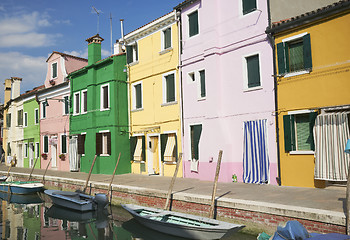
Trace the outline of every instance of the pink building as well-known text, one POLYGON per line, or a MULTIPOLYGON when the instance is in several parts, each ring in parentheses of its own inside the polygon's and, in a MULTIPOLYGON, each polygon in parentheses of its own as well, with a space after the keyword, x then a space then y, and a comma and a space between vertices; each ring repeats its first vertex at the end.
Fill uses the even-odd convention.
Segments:
POLYGON ((182 35, 181 43, 182 51, 181 57, 183 126, 184 177, 213 181, 215 173, 219 150, 223 150, 223 154, 219 181, 224 182, 236 181, 250 183, 264 183, 277 184, 278 168, 277 160, 276 141, 273 66, 273 54, 265 30, 268 25, 268 11, 267 2, 263 0, 242 0, 238 1, 226 0, 215 1, 207 0, 189 0, 181 3, 175 9, 181 13, 182 35))
POLYGON ((45 89, 44 89, 38 93, 38 99, 40 106, 40 128, 41 156, 41 167, 45 168, 49 165, 49 169, 54 169, 64 171, 78 171, 79 169, 78 163, 74 160, 70 159, 68 146, 69 138, 69 126, 70 94, 70 85, 69 81, 66 77, 70 73, 87 65, 87 59, 81 58, 58 52, 53 52, 47 60, 47 74, 45 82, 45 89))

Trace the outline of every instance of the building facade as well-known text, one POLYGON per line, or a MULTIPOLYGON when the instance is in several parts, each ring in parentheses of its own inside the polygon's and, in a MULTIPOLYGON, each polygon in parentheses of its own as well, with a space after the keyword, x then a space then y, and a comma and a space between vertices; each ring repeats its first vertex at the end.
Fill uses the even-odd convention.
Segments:
POLYGON ((347 139, 349 139, 349 120, 350 100, 349 96, 350 82, 350 65, 349 56, 350 48, 348 42, 350 35, 348 24, 350 20, 350 1, 342 1, 309 13, 276 23, 267 32, 275 37, 276 49, 277 74, 276 79, 277 83, 278 125, 280 141, 281 184, 288 186, 311 187, 323 187, 332 182, 342 182, 347 181, 347 174, 350 157, 344 151, 347 139))
MULTIPOLYGON (((130 106, 130 144, 131 151, 130 158, 132 162, 132 172, 140 174, 153 174, 165 176, 172 176, 174 172, 178 158, 179 153, 182 152, 182 140, 180 105, 181 98, 180 87, 180 77, 178 68, 179 64, 179 57, 178 24, 175 12, 171 12, 143 26, 128 34, 122 39, 126 47, 128 68, 128 74, 130 106)), ((182 177, 182 162, 178 174, 182 177)))
POLYGON ((71 82, 70 137, 69 144, 70 156, 80 162, 80 171, 89 172, 93 162, 94 158, 97 158, 92 172, 99 174, 112 174, 118 160, 119 154, 121 155, 117 170, 117 174, 130 173, 129 145, 128 122, 128 104, 126 74, 126 57, 124 53, 111 56, 105 59, 101 60, 101 42, 104 40, 98 34, 86 40, 88 43, 88 65, 70 74, 69 78, 71 82))

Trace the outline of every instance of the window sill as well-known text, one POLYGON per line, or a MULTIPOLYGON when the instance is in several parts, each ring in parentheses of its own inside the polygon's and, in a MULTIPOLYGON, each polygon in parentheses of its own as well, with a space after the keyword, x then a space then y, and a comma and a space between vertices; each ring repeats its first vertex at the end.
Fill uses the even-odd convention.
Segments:
POLYGON ((164 161, 164 164, 167 165, 175 165, 178 163, 175 161, 164 161))
POLYGON ((145 109, 143 108, 139 108, 131 110, 131 112, 136 112, 143 111, 145 109))
POLYGON ((256 87, 246 88, 242 91, 247 92, 255 91, 263 89, 263 87, 262 86, 258 86, 256 87))
POLYGON ((162 55, 167 53, 173 51, 173 48, 171 47, 166 49, 165 49, 159 52, 159 55, 162 55))
POLYGON ((103 109, 100 109, 100 111, 109 111, 110 109, 111 108, 107 108, 103 109))
POLYGON ((135 163, 145 163, 145 161, 132 160, 134 164, 135 163))
POLYGON ((300 71, 288 73, 285 75, 284 74, 284 78, 286 78, 296 76, 310 73, 310 70, 304 70, 300 71))
POLYGON ((206 97, 201 97, 196 100, 198 101, 202 101, 206 100, 206 97))
POLYGON ((290 155, 313 155, 314 153, 314 151, 290 151, 290 153, 289 151, 290 155))
POLYGON ((140 61, 136 61, 128 64, 130 67, 138 64, 139 62, 140 61))
POLYGON ((177 104, 177 101, 172 101, 174 102, 170 102, 161 104, 161 107, 163 107, 177 104))
POLYGON ((88 113, 86 112, 82 112, 81 115, 86 114, 88 113))
POLYGON ((111 155, 107 154, 100 154, 99 156, 105 157, 109 157, 111 155))

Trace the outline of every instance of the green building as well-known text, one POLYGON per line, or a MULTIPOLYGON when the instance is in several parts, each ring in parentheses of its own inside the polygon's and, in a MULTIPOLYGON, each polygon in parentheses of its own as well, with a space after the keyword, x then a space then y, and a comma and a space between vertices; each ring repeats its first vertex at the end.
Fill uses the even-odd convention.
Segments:
POLYGON ((96 154, 96 161, 92 172, 99 174, 112 174, 118 159, 119 153, 121 153, 117 174, 130 173, 131 167, 129 152, 130 152, 128 128, 128 102, 127 89, 126 58, 126 54, 113 55, 105 59, 101 60, 101 42, 104 40, 98 34, 87 39, 88 45, 88 65, 68 75, 71 84, 70 125, 70 138, 69 143, 70 155, 75 155, 80 161, 80 171, 85 172, 89 172, 91 165, 96 154))

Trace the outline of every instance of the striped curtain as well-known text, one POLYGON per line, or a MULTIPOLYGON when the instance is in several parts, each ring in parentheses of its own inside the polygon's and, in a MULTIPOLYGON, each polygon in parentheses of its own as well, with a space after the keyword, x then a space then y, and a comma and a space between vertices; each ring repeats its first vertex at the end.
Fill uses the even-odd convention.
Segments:
POLYGON ((315 179, 338 181, 347 181, 348 168, 350 156, 344 152, 347 139, 350 139, 349 130, 348 113, 342 112, 344 113, 321 114, 317 116, 314 128, 315 154, 315 179))
POLYGON ((244 140, 243 163, 243 182, 248 183, 252 183, 261 184, 268 183, 269 179, 269 158, 267 142, 267 120, 260 120, 250 121, 244 122, 244 140))

